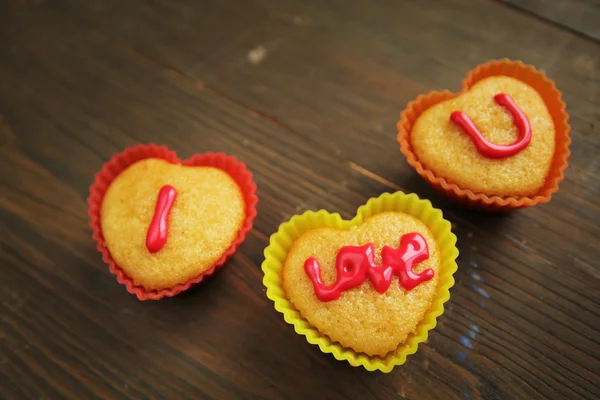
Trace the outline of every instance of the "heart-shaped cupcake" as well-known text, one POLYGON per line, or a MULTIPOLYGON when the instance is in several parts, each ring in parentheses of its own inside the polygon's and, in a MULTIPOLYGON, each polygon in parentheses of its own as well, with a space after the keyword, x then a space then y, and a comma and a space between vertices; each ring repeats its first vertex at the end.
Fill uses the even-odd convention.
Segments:
POLYGON ((547 202, 557 190, 567 164, 570 129, 564 103, 554 83, 534 68, 518 62, 502 60, 485 63, 468 74, 460 93, 434 92, 420 96, 403 111, 398 125, 401 148, 411 166, 434 187, 448 196, 472 207, 490 210, 508 210, 547 202))
POLYGON ((419 199, 416 195, 397 192, 372 199, 359 208, 356 217, 349 221, 325 211, 307 212, 281 225, 278 232, 272 236, 262 265, 267 296, 275 302, 275 307, 311 344, 318 344, 322 351, 332 353, 338 360, 348 360, 352 365, 389 372, 394 366, 404 363, 407 355, 415 352, 419 343, 427 338, 428 331, 435 326, 436 318, 443 313, 443 303, 449 299, 449 288, 455 283, 452 276, 456 269, 456 237, 450 232, 450 223, 443 219, 441 211, 432 207, 429 201, 419 199))
POLYGON ((256 212, 256 187, 252 180, 252 176, 243 163, 222 153, 204 153, 180 162, 175 153, 162 146, 150 144, 131 147, 116 155, 103 166, 90 190, 88 202, 93 236, 111 271, 130 293, 135 294, 140 300, 157 299, 178 294, 204 279, 225 263, 243 241, 251 228, 256 212))

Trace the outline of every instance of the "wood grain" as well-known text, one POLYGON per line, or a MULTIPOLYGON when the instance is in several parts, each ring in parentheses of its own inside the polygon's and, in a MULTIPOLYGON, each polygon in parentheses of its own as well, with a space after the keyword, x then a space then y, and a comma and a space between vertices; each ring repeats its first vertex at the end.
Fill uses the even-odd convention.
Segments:
MULTIPOLYGON (((39 2, 8 0, 0 4, 0 209, 2 213, 0 287, 0 398, 253 398, 284 399, 307 398, 596 398, 600 390, 600 252, 599 160, 600 143, 600 45, 589 32, 580 34, 531 13, 493 1, 299 2, 262 0, 250 3, 227 0, 212 2, 144 0, 80 2, 65 0, 39 2), (326 355, 294 333, 264 294, 260 265, 269 235, 293 214, 322 207, 349 217, 370 197, 394 190, 410 191, 432 200, 455 224, 461 254, 451 301, 425 346, 403 366, 386 375, 353 368, 326 355), (85 200, 94 175, 113 153, 138 142, 161 142, 183 156, 210 150, 227 152, 246 162, 255 175, 260 203, 254 230, 227 266, 207 283, 172 299, 142 304, 118 285, 96 252, 88 229, 85 200), (433 192, 402 160, 395 138, 395 124, 404 105, 420 93, 440 89, 456 90, 467 71, 479 62, 498 57, 518 58, 544 69, 564 93, 573 125, 570 167, 558 193, 549 204, 506 215, 488 215, 461 209, 433 192)), ((578 9, 567 8, 564 15, 576 15, 578 9)))
POLYGON ((600 42, 600 9, 600 1, 596 0, 560 0, 556 1, 550 0, 500 0, 516 8, 532 14, 556 24, 575 33, 583 35, 600 42))

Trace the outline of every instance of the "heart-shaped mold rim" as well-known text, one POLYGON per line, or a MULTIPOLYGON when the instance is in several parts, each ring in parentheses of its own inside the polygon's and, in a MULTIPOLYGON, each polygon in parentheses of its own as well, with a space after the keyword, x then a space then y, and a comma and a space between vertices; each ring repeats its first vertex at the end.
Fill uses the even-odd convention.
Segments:
POLYGON ((417 172, 424 179, 439 192, 470 208, 492 211, 507 211, 532 206, 550 201, 552 195, 558 191, 559 184, 564 178, 564 172, 568 165, 570 138, 570 127, 568 123, 569 117, 566 111, 566 106, 562 98, 562 94, 557 88, 555 83, 534 67, 521 62, 505 59, 486 62, 478 66, 473 70, 469 72, 462 84, 461 92, 453 93, 449 91, 433 92, 419 96, 402 111, 397 125, 398 131, 397 138, 401 146, 401 151, 406 157, 408 162, 417 172), (552 117, 556 132, 555 139, 555 150, 552 164, 544 185, 536 195, 516 197, 510 196, 490 196, 464 189, 429 170, 419 160, 412 148, 410 141, 410 135, 414 124, 421 114, 429 108, 439 103, 453 98, 465 93, 476 83, 491 76, 508 76, 519 80, 533 87, 542 97, 552 117))
POLYGON ((109 265, 110 272, 116 276, 118 282, 126 286, 128 292, 137 296, 138 300, 157 300, 167 297, 172 297, 199 283, 218 270, 234 253, 245 239, 248 233, 252 228, 253 221, 257 214, 256 207, 258 200, 256 193, 256 186, 252 178, 252 174, 245 165, 234 157, 223 153, 209 153, 197 154, 185 160, 180 160, 175 152, 164 146, 160 146, 152 143, 136 145, 116 154, 102 166, 90 188, 90 194, 88 200, 88 214, 93 234, 93 238, 97 243, 97 249, 102 255, 103 261, 109 265), (245 217, 236 237, 228 248, 210 269, 185 282, 166 289, 156 290, 148 290, 136 284, 113 259, 106 245, 101 226, 101 207, 104 196, 109 186, 118 175, 135 162, 150 158, 156 158, 165 160, 171 163, 187 166, 202 166, 218 168, 230 175, 241 189, 245 203, 245 217))
POLYGON ((274 302, 274 308, 283 314, 285 321, 292 325, 297 333, 304 336, 309 343, 317 345, 323 353, 331 353, 337 360, 346 360, 353 366, 361 366, 370 371, 379 370, 386 373, 405 362, 407 356, 416 352, 419 344, 427 339, 429 331, 435 327, 439 316, 443 314, 444 304, 450 297, 450 289, 454 284, 453 274, 457 271, 456 259, 459 253, 456 244, 456 237, 451 231, 451 223, 443 218, 442 211, 433 207, 429 200, 423 200, 414 194, 406 194, 402 192, 384 193, 380 197, 371 199, 357 210, 356 216, 350 220, 343 220, 339 214, 325 211, 308 211, 301 215, 294 216, 288 221, 280 225, 278 231, 271 236, 269 246, 264 250, 265 259, 261 266, 264 273, 263 283, 267 289, 266 296, 274 302), (296 239, 309 230, 324 227, 347 229, 361 224, 366 218, 385 211, 397 211, 406 213, 422 221, 430 229, 439 247, 442 260, 440 275, 435 297, 429 310, 418 325, 416 331, 394 351, 389 353, 384 357, 366 355, 344 347, 339 343, 333 341, 305 319, 287 297, 282 285, 281 272, 289 251, 296 239))

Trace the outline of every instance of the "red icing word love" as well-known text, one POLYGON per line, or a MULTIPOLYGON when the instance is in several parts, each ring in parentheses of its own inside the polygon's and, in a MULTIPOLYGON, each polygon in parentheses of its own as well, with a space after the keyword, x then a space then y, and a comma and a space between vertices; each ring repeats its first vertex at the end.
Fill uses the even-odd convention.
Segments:
POLYGON ((409 233, 402 236, 400 240, 400 246, 396 250, 386 245, 382 250, 382 257, 383 265, 377 266, 374 260, 374 245, 370 243, 362 246, 345 246, 338 253, 336 259, 337 281, 332 285, 328 286, 323 283, 321 277, 321 267, 317 259, 312 257, 305 261, 304 268, 306 273, 313 284, 316 297, 322 302, 326 302, 339 299, 343 291, 349 290, 360 285, 369 277, 378 293, 385 293, 390 286, 394 273, 398 275, 400 284, 405 290, 410 290, 420 284, 433 278, 435 272, 429 268, 418 274, 413 271, 414 265, 429 258, 428 246, 423 236, 418 233, 409 233))
POLYGON ((148 230, 146 240, 146 247, 151 253, 155 253, 162 249, 166 243, 168 234, 168 216, 174 203, 177 193, 174 187, 170 185, 166 185, 160 188, 157 200, 154 215, 148 230))
POLYGON ((511 144, 505 145, 501 145, 495 144, 489 141, 483 136, 474 123, 464 112, 459 111, 455 111, 451 114, 450 119, 464 130, 471 138, 480 154, 489 158, 505 158, 517 154, 528 146, 532 137, 531 127, 528 119, 524 112, 520 109, 512 97, 504 93, 495 95, 494 99, 498 104, 506 108, 512 115, 515 123, 519 131, 519 136, 517 140, 511 144))

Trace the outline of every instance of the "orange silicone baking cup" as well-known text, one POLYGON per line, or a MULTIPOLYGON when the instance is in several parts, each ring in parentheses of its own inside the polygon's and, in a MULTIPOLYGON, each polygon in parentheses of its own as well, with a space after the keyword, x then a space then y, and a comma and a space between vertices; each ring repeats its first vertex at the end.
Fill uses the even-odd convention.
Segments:
POLYGON ((398 131, 398 140, 401 145, 401 151, 406 157, 409 163, 419 174, 423 178, 438 191, 460 203, 472 208, 493 211, 507 211, 532 206, 550 201, 552 194, 558 191, 558 185, 564 178, 564 172, 568 165, 567 160, 570 154, 569 147, 571 140, 569 136, 570 128, 568 121, 569 117, 566 111, 566 106, 562 99, 562 95, 552 80, 546 77, 544 73, 537 70, 532 66, 519 62, 505 59, 487 62, 478 66, 468 74, 459 93, 452 93, 448 91, 434 92, 419 96, 402 111, 400 120, 397 125, 398 131), (534 88, 542 97, 552 117, 555 128, 555 151, 550 170, 544 185, 537 194, 530 196, 515 197, 509 196, 490 196, 462 188, 437 175, 420 162, 412 147, 410 140, 411 131, 416 121, 425 110, 439 103, 460 95, 469 90, 477 82, 488 77, 498 75, 511 77, 521 81, 534 88))
POLYGON ((97 175, 90 189, 90 195, 88 199, 88 213, 94 239, 97 243, 97 248, 103 257, 103 261, 109 265, 110 272, 116 276, 118 282, 126 286, 128 292, 136 295, 139 300, 156 300, 177 295, 203 280, 218 270, 237 249, 245 239, 252 226, 256 213, 256 207, 258 200, 256 193, 256 186, 253 181, 251 172, 247 169, 245 164, 239 161, 235 157, 220 153, 209 153, 197 154, 186 160, 180 160, 175 153, 166 147, 153 144, 143 144, 127 148, 123 151, 115 155, 105 164, 97 175), (245 203, 245 218, 237 235, 228 248, 210 269, 185 282, 166 289, 156 290, 148 290, 136 284, 113 259, 105 243, 101 225, 101 207, 104 196, 109 186, 117 176, 135 162, 149 158, 155 158, 162 159, 174 164, 179 164, 187 166, 207 166, 221 169, 232 177, 241 189, 245 203))

